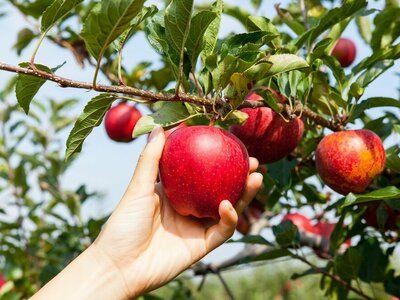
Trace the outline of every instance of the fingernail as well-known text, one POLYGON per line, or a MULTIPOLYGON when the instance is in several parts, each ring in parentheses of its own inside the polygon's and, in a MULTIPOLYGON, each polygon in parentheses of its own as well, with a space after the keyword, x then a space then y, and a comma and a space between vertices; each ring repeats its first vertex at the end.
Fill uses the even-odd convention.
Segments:
POLYGON ((151 142, 157 138, 162 132, 162 127, 158 125, 156 126, 155 126, 151 133, 149 137, 149 142, 151 142))

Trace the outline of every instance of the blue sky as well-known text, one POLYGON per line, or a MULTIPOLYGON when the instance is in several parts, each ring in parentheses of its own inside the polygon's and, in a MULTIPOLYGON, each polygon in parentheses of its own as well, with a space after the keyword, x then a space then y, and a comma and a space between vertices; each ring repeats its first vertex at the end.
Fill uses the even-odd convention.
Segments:
MULTIPOLYGON (((67 187, 74 188, 84 183, 91 189, 102 192, 106 195, 102 201, 89 203, 85 211, 87 215, 98 215, 106 211, 111 211, 119 201, 129 181, 139 155, 145 144, 147 137, 141 137, 129 144, 121 144, 110 141, 105 133, 103 125, 95 129, 85 143, 81 155, 65 176, 64 183, 67 187)), ((15 41, 18 31, 23 28, 32 26, 17 11, 7 3, 2 6, 2 11, 7 11, 8 15, 0 19, 0 38, 2 46, 0 50, 0 61, 15 65, 20 62, 28 60, 33 50, 34 43, 24 50, 19 58, 11 48, 15 41)), ((67 60, 67 64, 58 71, 59 75, 83 81, 91 81, 93 74, 93 68, 80 69, 75 63, 73 56, 67 51, 63 50, 49 42, 44 42, 37 55, 36 62, 52 67, 67 60)), ((384 96, 398 99, 399 95, 397 89, 400 85, 400 78, 394 74, 400 70, 398 61, 395 66, 384 76, 374 82, 367 90, 365 97, 384 96)), ((73 89, 63 89, 52 83, 46 83, 44 87, 40 90, 36 98, 43 102, 50 97, 62 99, 73 97, 81 100, 76 112, 80 112, 87 101, 97 93, 73 89)), ((128 66, 132 66, 143 60, 153 61, 157 60, 157 56, 149 46, 143 35, 137 35, 126 47, 124 61, 128 66)), ((371 54, 370 48, 361 40, 353 23, 345 32, 343 36, 352 38, 356 43, 358 51, 357 61, 371 54)), ((241 24, 229 17, 224 17, 222 22, 221 37, 232 31, 243 31, 241 24)), ((283 8, 288 1, 274 1, 266 0, 257 14, 269 17, 275 16, 274 4, 280 2, 283 8)), ((219 249, 210 257, 223 257, 227 247, 230 247, 230 253, 239 246, 228 245, 219 249)), ((248 1, 238 0, 224 1, 236 5, 241 5, 253 11, 248 1)), ((11 75, 10 73, 0 72, 0 82, 5 82, 11 75)), ((103 83, 108 83, 101 75, 98 80, 103 83)), ((370 1, 376 7, 382 4, 370 1)), ((147 1, 147 3, 156 3, 160 1, 147 1)), ((142 112, 147 112, 146 108, 141 107, 142 112)), ((379 115, 378 110, 374 114, 379 115)))

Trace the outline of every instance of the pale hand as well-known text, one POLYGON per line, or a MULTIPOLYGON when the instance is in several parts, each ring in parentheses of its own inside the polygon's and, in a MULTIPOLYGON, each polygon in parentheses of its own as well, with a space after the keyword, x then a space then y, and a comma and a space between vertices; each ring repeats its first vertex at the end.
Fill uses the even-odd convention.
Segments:
POLYGON ((229 201, 225 200, 219 205, 219 213, 221 218, 218 223, 212 224, 189 217, 184 217, 176 213, 168 203, 162 185, 156 182, 158 171, 158 166, 165 140, 162 128, 156 128, 151 135, 150 140, 140 158, 132 179, 123 197, 95 242, 80 256, 59 275, 48 284, 50 293, 45 294, 47 286, 36 295, 39 299, 46 299, 50 296, 65 299, 76 297, 80 299, 98 297, 95 299, 131 299, 165 284, 231 237, 235 229, 239 213, 246 207, 256 194, 262 182, 262 175, 254 172, 259 164, 256 159, 250 158, 250 170, 245 191, 235 210, 229 201), (66 293, 55 294, 51 292, 63 282, 58 277, 64 277, 71 281, 80 281, 72 275, 84 277, 87 268, 94 268, 86 282, 80 282, 91 286, 81 290, 76 287, 70 297, 61 297, 66 293), (104 277, 96 281, 96 275, 104 277))

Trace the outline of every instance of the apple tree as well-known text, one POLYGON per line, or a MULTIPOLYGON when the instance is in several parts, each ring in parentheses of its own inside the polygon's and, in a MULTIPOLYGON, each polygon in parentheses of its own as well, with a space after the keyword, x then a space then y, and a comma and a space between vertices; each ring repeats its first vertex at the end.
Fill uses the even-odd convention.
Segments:
MULTIPOLYGON (((212 2, 187 0, 152 1, 136 0, 94 1, 90 0, 8 0, 6 6, 18 10, 27 22, 16 38, 14 49, 20 55, 31 44, 35 45, 29 59, 14 65, 0 60, 0 70, 16 75, 1 87, 1 190, 7 197, 0 210, 0 269, 7 280, 0 293, 6 299, 28 298, 89 244, 97 234, 107 218, 87 219, 80 217, 81 205, 98 194, 86 190, 85 185, 74 191, 63 188, 60 179, 85 145, 85 139, 105 120, 107 131, 111 139, 127 142, 148 133, 158 124, 170 131, 178 126, 187 128, 198 125, 218 126, 235 134, 261 163, 259 170, 264 176, 263 186, 254 200, 239 218, 238 230, 243 236, 229 242, 246 244, 244 249, 228 260, 210 264, 198 263, 188 271, 193 277, 216 273, 222 279, 223 270, 255 262, 267 262, 283 257, 303 263, 306 268, 303 273, 292 275, 293 280, 306 276, 317 276, 326 297, 339 299, 356 298, 367 299, 400 297, 400 276, 395 263, 399 256, 400 226, 400 101, 397 95, 398 81, 390 83, 391 91, 382 89, 380 96, 370 96, 369 90, 377 80, 390 77, 400 58, 400 3, 396 0, 377 1, 355 0, 295 0, 275 4, 273 17, 268 18, 262 13, 267 1, 252 0, 236 6, 230 1, 217 0, 212 2), (60 75, 65 63, 61 60, 57 67, 35 59, 44 40, 72 53, 77 67, 90 69, 93 75, 84 82, 60 75), (35 96, 42 86, 54 83, 63 88, 80 89, 86 105, 77 119, 70 112, 76 101, 53 95, 46 103, 35 96), (158 59, 152 62, 146 60, 132 64, 130 58, 144 50, 158 59), (351 28, 357 28, 362 44, 358 44, 345 33, 351 28), (236 20, 239 29, 226 34, 226 20, 236 20), (130 117, 112 116, 111 111, 117 109, 131 111, 130 117), (147 107, 151 113, 141 116, 132 104, 147 107), (91 100, 86 97, 87 90, 98 93, 91 100), (146 46, 135 42, 139 36, 147 41, 146 46), (303 251, 315 254, 320 259, 310 259, 303 251), (67 139, 61 134, 67 127, 69 131, 67 139)), ((191 294, 179 293, 185 286, 179 281, 176 297, 188 298, 191 294)))

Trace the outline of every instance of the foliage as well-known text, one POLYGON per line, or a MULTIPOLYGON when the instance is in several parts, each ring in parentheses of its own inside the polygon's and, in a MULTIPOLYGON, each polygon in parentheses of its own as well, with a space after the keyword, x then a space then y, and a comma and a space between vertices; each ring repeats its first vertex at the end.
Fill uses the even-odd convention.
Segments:
MULTIPOLYGON (((393 141, 400 133, 399 99, 386 96, 384 90, 379 97, 368 97, 368 88, 378 77, 386 75, 400 57, 400 7, 397 1, 386 0, 381 10, 370 9, 366 0, 323 1, 319 0, 293 1, 286 7, 276 6, 277 15, 272 20, 220 0, 211 3, 189 0, 170 0, 159 6, 148 6, 145 0, 126 0, 110 1, 44 0, 30 1, 8 0, 11 4, 37 26, 29 24, 17 35, 14 49, 19 55, 31 43, 37 43, 31 60, 20 64, 26 74, 19 74, 1 92, 2 131, 0 161, 1 193, 9 196, 0 210, 0 268, 9 282, 0 292, 5 299, 25 298, 32 294, 93 240, 105 220, 83 220, 80 216, 81 205, 97 194, 88 193, 83 185, 73 192, 62 188, 61 177, 84 146, 84 140, 100 122, 115 99, 145 103, 153 113, 143 117, 135 128, 134 136, 149 133, 157 124, 169 129, 183 122, 193 125, 213 122, 222 127, 244 122, 247 118, 238 109, 244 105, 244 97, 255 88, 270 87, 289 98, 289 111, 283 112, 281 106, 266 92, 261 92, 266 105, 284 114, 301 117, 306 121, 306 131, 301 143, 289 157, 268 166, 263 189, 258 196, 269 211, 264 217, 269 220, 288 212, 305 208, 317 219, 328 219, 336 224, 323 260, 316 264, 307 260, 297 248, 304 246, 294 225, 286 222, 269 228, 268 238, 255 237, 242 239, 241 243, 266 247, 264 254, 244 256, 236 265, 285 257, 305 263, 311 268, 293 278, 319 274, 320 287, 327 297, 345 299, 355 295, 370 299, 380 293, 400 297, 399 283, 400 277, 392 262, 396 257, 395 249, 399 241, 399 232, 374 229, 366 225, 362 217, 368 201, 379 201, 399 210, 400 191, 400 148, 393 141), (365 128, 375 131, 387 146, 387 165, 382 175, 373 182, 366 194, 341 197, 325 188, 316 175, 313 154, 319 141, 329 132, 324 127, 337 128, 365 128), (58 76, 60 66, 53 68, 35 62, 35 56, 44 38, 70 51, 80 66, 91 65, 95 68, 93 76, 84 84, 58 76), (90 88, 101 93, 88 101, 79 119, 67 115, 75 100, 36 101, 35 94, 49 81, 54 81, 64 87, 90 88), (331 54, 333 47, 350 23, 357 27, 360 35, 372 52, 370 56, 361 58, 351 69, 345 71, 331 54), (156 63, 144 61, 131 67, 124 49, 138 34, 143 34, 159 57, 156 63), (243 25, 244 31, 221 36, 224 15, 230 16, 243 25), (59 147, 58 133, 74 123, 65 147, 59 147), (110 85, 106 86, 97 84, 99 71, 106 76, 110 85), (20 106, 28 115, 23 117, 20 109, 10 95, 13 88, 20 106), (352 246, 344 250, 341 243, 352 237, 352 246), (373 108, 381 108, 379 118, 369 112, 373 108)), ((191 293, 184 293, 187 282, 172 283, 175 299, 188 299, 191 293)), ((388 217, 384 209, 376 209, 377 217, 381 224, 388 217)), ((251 4, 256 11, 264 2, 252 0, 251 4)), ((269 278, 256 279, 264 281, 267 290, 269 278)))

